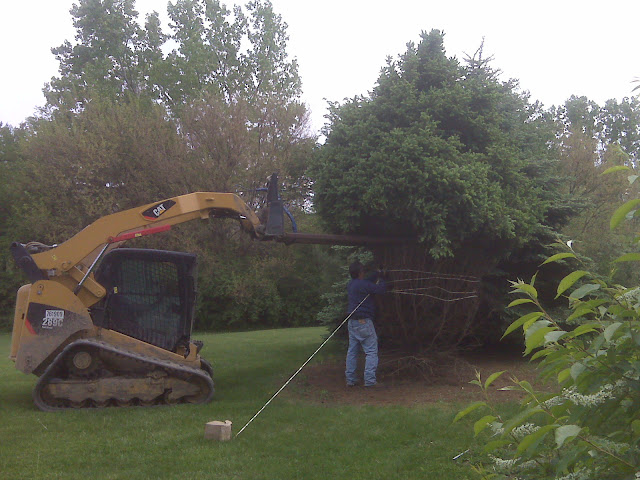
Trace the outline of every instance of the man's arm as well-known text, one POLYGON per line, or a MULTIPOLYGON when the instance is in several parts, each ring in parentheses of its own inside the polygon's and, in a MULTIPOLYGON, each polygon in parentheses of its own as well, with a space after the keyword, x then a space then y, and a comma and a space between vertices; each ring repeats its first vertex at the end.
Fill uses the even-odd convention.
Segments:
POLYGON ((377 284, 372 281, 366 281, 366 293, 371 294, 381 294, 386 292, 386 283, 381 275, 377 278, 379 279, 377 284))
POLYGON ((381 278, 380 272, 378 270, 367 277, 364 279, 370 282, 375 283, 381 278))

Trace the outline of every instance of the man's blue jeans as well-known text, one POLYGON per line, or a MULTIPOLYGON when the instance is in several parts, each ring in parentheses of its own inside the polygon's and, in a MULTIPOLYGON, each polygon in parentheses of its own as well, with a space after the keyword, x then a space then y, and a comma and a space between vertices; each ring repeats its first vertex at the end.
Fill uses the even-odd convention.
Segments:
POLYGON ((378 363, 378 341, 374 325, 371 319, 357 320, 348 320, 349 344, 346 360, 346 380, 347 384, 358 384, 356 374, 358 354, 362 348, 366 356, 365 360, 364 379, 365 386, 376 385, 376 371, 378 363))

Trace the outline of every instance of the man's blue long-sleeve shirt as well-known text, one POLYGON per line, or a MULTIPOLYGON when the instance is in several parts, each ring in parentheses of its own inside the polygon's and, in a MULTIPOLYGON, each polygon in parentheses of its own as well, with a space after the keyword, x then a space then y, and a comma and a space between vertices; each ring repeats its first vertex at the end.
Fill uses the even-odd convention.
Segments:
POLYGON ((351 279, 347 286, 348 300, 348 309, 347 314, 351 313, 357 307, 357 311, 354 312, 351 319, 364 319, 369 318, 373 320, 375 317, 375 310, 376 310, 374 298, 370 295, 384 293, 386 290, 386 284, 382 278, 376 273, 367 279, 351 279), (358 306, 368 294, 370 296, 358 307, 358 306), (374 283, 379 277, 379 283, 374 283))

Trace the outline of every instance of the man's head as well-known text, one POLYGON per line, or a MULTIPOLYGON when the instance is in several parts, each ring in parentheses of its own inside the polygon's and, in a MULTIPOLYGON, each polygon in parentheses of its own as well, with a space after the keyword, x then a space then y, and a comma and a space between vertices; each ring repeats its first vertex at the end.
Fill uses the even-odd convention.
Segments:
POLYGON ((358 261, 354 261, 356 262, 351 263, 349 267, 349 272, 352 279, 356 279, 361 277, 364 273, 364 266, 358 261))

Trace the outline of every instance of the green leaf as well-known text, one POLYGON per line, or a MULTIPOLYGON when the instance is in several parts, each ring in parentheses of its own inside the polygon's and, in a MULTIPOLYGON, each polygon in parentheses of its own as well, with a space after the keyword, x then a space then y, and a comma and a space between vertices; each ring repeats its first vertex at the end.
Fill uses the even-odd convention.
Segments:
POLYGON ((581 363, 575 363, 570 369, 570 374, 574 381, 579 377, 579 375, 583 373, 586 369, 585 365, 581 363))
MULTIPOLYGON (((600 333, 592 342, 591 340, 590 350, 592 351, 599 352, 603 352, 601 349, 605 342, 605 339, 603 333, 600 333)), ((601 353, 597 353, 598 356, 601 353)))
POLYGON ((544 338, 545 344, 550 343, 552 343, 556 342, 565 335, 567 334, 567 332, 562 330, 558 330, 547 333, 544 338))
POLYGON ((572 292, 569 296, 570 299, 581 299, 585 296, 601 288, 600 284, 585 284, 572 292))
POLYGON ((624 262, 633 261, 640 261, 640 253, 629 253, 624 255, 623 255, 614 260, 613 261, 612 263, 624 262))
POLYGON ((530 319, 522 326, 525 331, 525 337, 529 337, 541 328, 549 326, 552 323, 548 321, 550 320, 544 319, 538 320, 530 319))
POLYGON ((515 428, 523 424, 527 419, 536 414, 544 412, 538 405, 520 412, 515 415, 505 422, 503 426, 505 433, 508 433, 515 428))
POLYGON ((571 369, 570 368, 566 368, 558 373, 557 377, 559 385, 560 384, 561 384, 569 378, 571 373, 571 369))
POLYGON ((579 280, 579 279, 588 274, 588 272, 582 270, 578 270, 571 273, 563 278, 558 286, 557 291, 556 299, 569 288, 579 280))
POLYGON ((486 402, 482 401, 478 401, 473 403, 458 413, 455 417, 453 421, 453 423, 455 423, 462 418, 470 413, 483 406, 487 406, 486 402))
POLYGON ((513 293, 515 292, 524 293, 532 298, 537 298, 537 290, 531 285, 524 283, 519 283, 515 285, 513 285, 514 290, 511 292, 513 293))
POLYGON ((640 435, 640 420, 634 420, 631 424, 632 429, 633 431, 636 435, 640 435))
POLYGON ((527 298, 523 298, 521 299, 517 299, 511 302, 507 307, 508 308, 527 303, 534 303, 533 300, 527 298))
POLYGON ((541 439, 550 431, 558 427, 556 426, 558 425, 553 424, 547 425, 541 428, 535 432, 524 437, 518 446, 516 450, 516 455, 521 455, 530 447, 536 442, 541 439))
POLYGON ((570 333, 571 338, 575 338, 584 334, 589 333, 595 331, 602 326, 597 322, 591 322, 579 326, 572 331, 570 333))
POLYGON ((561 447, 569 439, 573 439, 581 432, 582 428, 577 425, 562 425, 556 429, 555 433, 555 437, 557 448, 561 447))
POLYGON ((612 230, 616 228, 622 220, 626 217, 628 213, 636 209, 636 208, 640 203, 640 199, 634 199, 627 202, 617 209, 612 216, 610 222, 610 229, 612 230))
POLYGON ((543 350, 540 350, 533 355, 532 356, 530 360, 532 361, 544 356, 547 356, 555 352, 555 350, 547 349, 543 350))
POLYGON ((628 170, 631 169, 627 166, 619 165, 618 166, 614 166, 607 169, 603 172, 602 171, 602 175, 610 174, 611 173, 624 170, 628 170))
POLYGON ((536 348, 543 346, 543 344, 545 337, 548 333, 556 330, 556 327, 541 327, 533 333, 527 337, 525 342, 526 348, 524 354, 526 355, 536 348))
POLYGON ((638 175, 629 175, 627 178, 629 182, 630 185, 634 183, 639 177, 638 175))
POLYGON ((495 372, 489 376, 485 383, 485 387, 484 385, 485 390, 498 378, 503 374, 505 373, 505 371, 501 371, 499 372, 495 372))
POLYGON ((474 427, 474 433, 476 437, 480 432, 481 432, 492 422, 498 418, 492 415, 487 415, 475 422, 474 427))
POLYGON ((588 452, 592 447, 585 442, 581 442, 571 446, 559 456, 557 463, 555 467, 556 472, 563 472, 569 469, 570 466, 575 464, 580 457, 590 456, 588 452))
POLYGON ((604 337, 607 342, 610 342, 618 328, 623 325, 621 322, 615 322, 607 327, 604 331, 603 333, 604 337))
POLYGON ((552 256, 545 260, 540 266, 563 259, 568 258, 576 258, 576 255, 572 253, 566 252, 564 253, 559 253, 552 256))
POLYGON ((522 381, 517 382, 521 387, 524 390, 528 393, 533 394, 535 393, 532 386, 528 381, 524 380, 522 381))
POLYGON ((578 305, 575 310, 567 319, 567 321, 571 321, 591 313, 595 313, 594 307, 595 308, 607 303, 607 300, 603 299, 594 299, 590 300, 578 305))
POLYGON ((526 336, 528 336, 532 334, 540 328, 550 325, 551 322, 545 319, 539 320, 532 318, 523 324, 523 330, 526 336))
POLYGON ((511 442, 508 440, 493 440, 495 441, 488 442, 484 448, 484 450, 483 448, 484 453, 489 453, 498 449, 505 446, 509 445, 511 442))
POLYGON ((541 312, 532 312, 523 316, 522 316, 511 324, 507 329, 501 338, 507 337, 506 336, 530 320, 536 320, 545 314, 541 312))

